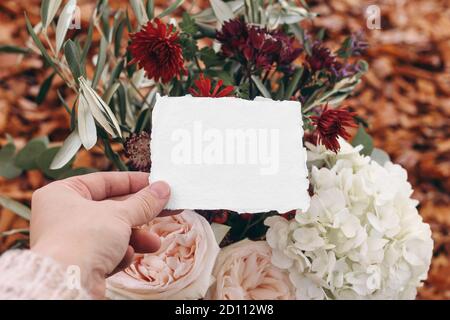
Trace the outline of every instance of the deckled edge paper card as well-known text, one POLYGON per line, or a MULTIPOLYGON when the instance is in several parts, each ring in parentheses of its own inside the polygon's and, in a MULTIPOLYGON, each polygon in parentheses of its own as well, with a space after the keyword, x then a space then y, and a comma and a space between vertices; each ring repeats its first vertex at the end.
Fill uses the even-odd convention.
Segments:
POLYGON ((152 167, 149 181, 165 180, 171 187, 171 197, 166 209, 225 209, 243 213, 264 212, 274 210, 281 213, 296 209, 307 210, 309 202, 306 155, 302 142, 303 133, 301 113, 301 105, 294 101, 273 101, 269 99, 258 98, 253 101, 236 98, 207 98, 186 96, 182 97, 158 97, 152 115, 151 154, 152 167))

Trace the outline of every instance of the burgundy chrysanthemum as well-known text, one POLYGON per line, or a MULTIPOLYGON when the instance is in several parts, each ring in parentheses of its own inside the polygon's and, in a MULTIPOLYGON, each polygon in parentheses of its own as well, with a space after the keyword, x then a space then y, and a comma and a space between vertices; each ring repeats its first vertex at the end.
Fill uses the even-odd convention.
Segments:
POLYGON ((253 71, 256 69, 270 69, 275 62, 279 66, 287 66, 299 56, 301 50, 295 47, 293 37, 289 37, 280 30, 276 31, 270 31, 259 26, 246 23, 241 17, 236 19, 228 21, 224 23, 221 30, 216 34, 216 38, 222 45, 221 49, 224 56, 232 58, 238 61, 253 71))
POLYGON ((336 68, 338 63, 335 56, 331 53, 330 49, 326 48, 321 42, 315 42, 311 49, 311 56, 306 57, 306 60, 310 67, 313 72, 320 71, 318 70, 326 69, 330 71, 334 68, 336 68))
POLYGON ((176 76, 180 76, 184 72, 182 50, 179 40, 178 33, 173 31, 174 25, 165 26, 159 19, 155 19, 148 22, 140 31, 131 35, 131 42, 129 46, 129 50, 133 58, 130 64, 134 63, 138 63, 139 67, 144 68, 149 79, 154 78, 156 82, 160 80, 165 84, 176 76))
POLYGON ((137 134, 133 134, 128 138, 126 140, 124 145, 125 149, 125 153, 129 160, 129 165, 131 169, 140 171, 145 172, 149 172, 151 167, 150 152, 150 135, 146 132, 142 132, 137 134))
POLYGON ((277 55, 276 61, 279 66, 284 67, 288 66, 302 53, 302 48, 296 46, 296 41, 294 37, 291 37, 280 31, 277 31, 272 34, 277 40, 280 44, 280 49, 277 55))
POLYGON ((313 123, 316 127, 315 133, 318 143, 322 143, 326 148, 334 152, 339 151, 340 147, 338 140, 338 135, 345 139, 350 139, 350 134, 346 131, 346 127, 356 127, 354 120, 355 113, 344 108, 330 109, 326 105, 319 116, 312 116, 310 117, 313 123))
POLYGON ((190 88, 189 91, 193 96, 198 97, 212 97, 217 98, 229 96, 234 90, 234 86, 226 86, 221 89, 223 83, 222 79, 218 81, 211 92, 212 86, 212 82, 210 78, 205 78, 203 74, 200 74, 200 78, 194 81, 195 85, 198 89, 190 88))
POLYGON ((237 51, 246 45, 246 41, 248 37, 248 30, 247 25, 243 19, 237 18, 232 20, 226 21, 223 25, 221 30, 216 33, 216 38, 222 45, 221 49, 223 54, 228 57, 233 57, 237 51))

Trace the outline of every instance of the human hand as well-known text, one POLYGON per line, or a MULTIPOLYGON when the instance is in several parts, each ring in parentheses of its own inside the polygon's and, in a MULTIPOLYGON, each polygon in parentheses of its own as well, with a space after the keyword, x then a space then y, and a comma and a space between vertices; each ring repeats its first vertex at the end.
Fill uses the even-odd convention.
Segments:
POLYGON ((105 289, 105 277, 130 265, 135 252, 144 253, 157 251, 160 246, 159 236, 131 228, 148 223, 162 211, 170 196, 170 187, 164 182, 155 182, 148 186, 148 174, 137 172, 103 172, 74 177, 54 182, 34 192, 32 199, 32 213, 30 231, 31 250, 50 257, 66 266, 75 265, 81 268, 81 284, 94 297, 103 297, 105 289))

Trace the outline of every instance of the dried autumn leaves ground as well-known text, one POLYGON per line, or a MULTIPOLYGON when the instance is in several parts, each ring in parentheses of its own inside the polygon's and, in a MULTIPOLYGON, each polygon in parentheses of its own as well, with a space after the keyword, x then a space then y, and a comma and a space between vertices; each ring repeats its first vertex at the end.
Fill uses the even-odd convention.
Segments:
MULTIPOLYGON (((420 291, 420 299, 450 299, 450 169, 450 60, 450 6, 446 0, 397 0, 375 1, 382 11, 381 30, 367 30, 364 15, 365 8, 374 1, 342 0, 308 1, 322 17, 315 20, 314 28, 327 27, 330 42, 341 40, 342 35, 362 29, 367 35, 371 48, 366 55, 371 67, 369 72, 348 104, 370 123, 370 130, 375 139, 375 145, 387 151, 395 162, 401 163, 408 170, 410 179, 415 188, 415 197, 421 201, 421 214, 432 227, 435 244, 435 256, 427 283, 420 291)), ((50 75, 44 71, 42 61, 30 54, 19 62, 16 55, 2 54, 0 58, 0 145, 7 143, 5 133, 10 133, 19 149, 32 137, 48 135, 51 141, 60 141, 68 134, 69 120, 56 95, 56 90, 51 90, 45 102, 39 105, 35 102, 40 84, 50 75)), ((5 0, 0 3, 0 44, 14 44, 23 46, 28 38, 24 26, 23 11, 27 11, 34 24, 39 14, 39 0, 25 1, 5 0)), ((19 178, 7 181, 0 177, 0 193, 28 204, 33 190, 48 182, 39 171, 29 171, 19 178)), ((82 151, 76 159, 75 167, 92 167, 102 170, 108 169, 108 162, 102 155, 101 151, 94 148, 90 153, 82 151)), ((0 209, 0 232, 14 228, 26 228, 27 222, 5 209, 0 209)), ((22 236, 16 235, 0 239, 0 252, 10 247, 22 236)), ((86 24, 92 3, 82 0, 82 21, 86 24)), ((61 88, 63 83, 55 78, 52 89, 61 88)), ((195 1, 196 6, 207 6, 207 0, 195 1)), ((114 1, 115 6, 124 5, 126 1, 114 1)), ((164 1, 155 1, 161 5, 166 5, 164 1)))

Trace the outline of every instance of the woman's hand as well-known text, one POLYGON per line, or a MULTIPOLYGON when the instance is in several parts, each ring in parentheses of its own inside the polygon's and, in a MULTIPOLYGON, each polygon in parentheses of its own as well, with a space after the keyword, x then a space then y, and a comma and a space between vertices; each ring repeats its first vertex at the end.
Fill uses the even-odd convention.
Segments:
POLYGON ((160 246, 159 236, 131 228, 145 224, 154 218, 163 210, 170 196, 170 187, 164 182, 156 182, 148 186, 148 174, 137 172, 104 172, 90 174, 54 182, 38 190, 33 194, 32 203, 31 234, 31 250, 50 257, 67 266, 75 265, 81 269, 81 284, 95 297, 103 297, 105 288, 105 277, 128 266, 135 252, 145 253, 157 251, 160 246))

